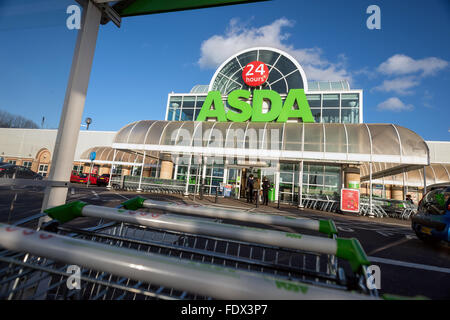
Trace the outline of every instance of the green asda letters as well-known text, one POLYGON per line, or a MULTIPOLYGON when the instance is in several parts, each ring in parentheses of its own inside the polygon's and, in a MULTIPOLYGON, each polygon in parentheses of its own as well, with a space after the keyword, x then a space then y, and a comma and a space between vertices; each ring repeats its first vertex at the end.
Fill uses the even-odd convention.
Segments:
POLYGON ((272 90, 255 90, 253 93, 253 104, 252 106, 247 102, 250 98, 250 91, 244 90, 236 90, 231 92, 228 96, 228 103, 231 108, 228 112, 225 112, 224 106, 221 95, 219 91, 210 91, 197 118, 197 121, 204 121, 209 118, 213 118, 220 122, 228 121, 239 122, 244 122, 250 119, 251 122, 268 122, 272 121, 285 122, 289 119, 302 119, 303 122, 315 122, 303 89, 292 89, 289 92, 284 103, 278 93, 272 90), (270 110, 264 114, 262 111, 264 101, 270 102, 270 110), (293 109, 296 104, 297 108, 293 109))

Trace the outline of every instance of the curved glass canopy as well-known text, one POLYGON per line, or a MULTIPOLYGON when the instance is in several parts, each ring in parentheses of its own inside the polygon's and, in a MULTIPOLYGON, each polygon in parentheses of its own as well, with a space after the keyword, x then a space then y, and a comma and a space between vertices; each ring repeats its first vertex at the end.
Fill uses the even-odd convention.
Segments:
MULTIPOLYGON (((196 154, 213 154, 217 156, 258 157, 268 159, 295 160, 306 160, 327 162, 356 163, 366 162, 379 163, 390 163, 394 166, 429 165, 428 147, 422 138, 411 130, 392 124, 348 124, 326 123, 260 123, 174 121, 157 121, 143 120, 129 124, 118 131, 113 142, 113 148, 132 150, 146 150, 173 153, 196 154)), ((380 165, 379 170, 384 169, 380 165)))
MULTIPOLYGON (((381 179, 375 179, 371 182, 375 184, 380 184, 403 185, 411 187, 423 187, 424 185, 423 168, 410 171, 403 173, 387 176, 381 179)), ((427 186, 434 184, 442 183, 446 183, 450 182, 450 164, 441 164, 433 163, 425 167, 426 181, 427 186)), ((366 183, 368 183, 367 178, 365 176, 366 183)), ((361 177, 363 173, 363 170, 361 170, 361 177)))
MULTIPOLYGON (((117 165, 130 165, 138 166, 142 164, 143 160, 143 154, 135 152, 131 152, 126 150, 116 150, 111 147, 93 147, 86 150, 81 154, 80 158, 74 161, 81 162, 91 162, 90 157, 91 152, 96 152, 96 156, 93 163, 100 164, 111 164, 113 163, 117 165)), ((146 158, 153 157, 157 157, 157 152, 150 153, 146 152, 146 158)), ((148 164, 150 160, 146 159, 145 163, 148 164)))
POLYGON ((253 61, 260 61, 265 63, 269 70, 269 75, 267 81, 263 84, 262 89, 274 90, 280 94, 286 94, 291 88, 300 89, 304 89, 308 92, 308 83, 303 69, 295 59, 285 52, 273 48, 257 47, 242 51, 232 56, 223 63, 216 71, 210 83, 208 91, 220 91, 222 95, 226 95, 233 90, 240 89, 248 90, 250 87, 243 81, 242 72, 246 65, 253 61))

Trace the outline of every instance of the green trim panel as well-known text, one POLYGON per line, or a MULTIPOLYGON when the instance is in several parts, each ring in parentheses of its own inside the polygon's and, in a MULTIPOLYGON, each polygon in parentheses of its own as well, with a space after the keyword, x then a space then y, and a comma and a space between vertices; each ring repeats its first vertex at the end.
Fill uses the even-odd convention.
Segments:
POLYGON ((82 217, 82 211, 83 207, 87 205, 87 203, 80 201, 73 202, 62 205, 48 209, 44 210, 44 214, 45 213, 53 219, 57 220, 62 223, 70 221, 78 217, 82 217))
POLYGON ((142 197, 137 196, 137 197, 130 199, 120 204, 126 209, 129 210, 136 210, 143 207, 143 204, 146 199, 142 197))
POLYGON ((346 239, 342 238, 336 239, 337 243, 337 247, 336 256, 343 259, 347 260, 350 264, 353 272, 358 272, 361 267, 365 265, 369 266, 371 264, 366 255, 359 241, 355 238, 346 239))
POLYGON ((338 233, 335 224, 332 220, 319 220, 319 232, 327 234, 330 236, 331 236, 338 233))
POLYGON ((153 14, 186 10, 197 9, 229 5, 242 4, 256 2, 269 1, 267 0, 136 0, 126 7, 119 11, 120 16, 123 17, 140 15, 153 14))

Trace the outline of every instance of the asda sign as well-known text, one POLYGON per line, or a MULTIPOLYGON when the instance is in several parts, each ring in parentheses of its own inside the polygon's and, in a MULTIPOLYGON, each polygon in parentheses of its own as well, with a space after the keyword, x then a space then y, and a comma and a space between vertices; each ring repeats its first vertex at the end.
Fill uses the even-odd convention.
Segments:
POLYGON ((280 95, 276 92, 272 90, 254 90, 251 104, 249 103, 251 92, 246 90, 237 90, 230 92, 227 99, 229 106, 233 108, 226 113, 224 105, 220 91, 210 91, 206 99, 196 120, 203 121, 212 118, 222 122, 230 121, 235 122, 244 122, 248 121, 255 122, 285 122, 289 119, 300 119, 304 122, 315 122, 303 89, 291 89, 283 103, 280 95), (268 101, 269 110, 263 114, 263 103, 268 101))

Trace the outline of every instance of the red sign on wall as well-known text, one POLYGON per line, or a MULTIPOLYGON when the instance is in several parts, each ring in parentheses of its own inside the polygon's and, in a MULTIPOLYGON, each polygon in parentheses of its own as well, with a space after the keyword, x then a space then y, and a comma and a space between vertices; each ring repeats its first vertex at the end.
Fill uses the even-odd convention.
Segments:
POLYGON ((359 213, 360 193, 358 189, 347 189, 343 188, 342 190, 341 188, 341 193, 340 210, 344 212, 348 212, 359 213))
POLYGON ((265 83, 268 78, 269 72, 267 65, 265 63, 258 61, 254 61, 249 63, 244 67, 242 75, 244 81, 247 85, 256 87, 261 85, 265 83))

